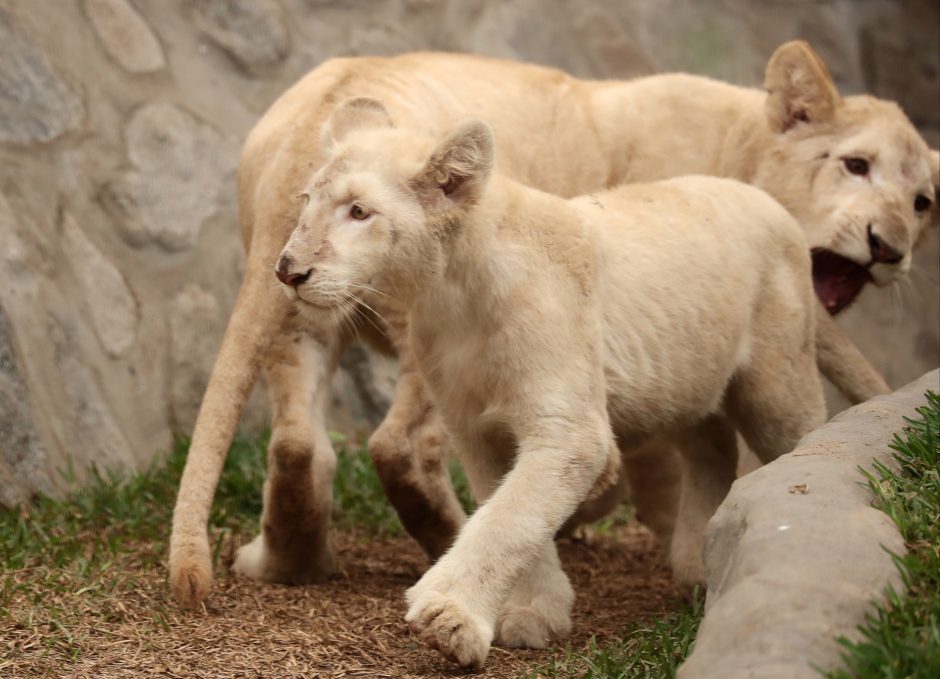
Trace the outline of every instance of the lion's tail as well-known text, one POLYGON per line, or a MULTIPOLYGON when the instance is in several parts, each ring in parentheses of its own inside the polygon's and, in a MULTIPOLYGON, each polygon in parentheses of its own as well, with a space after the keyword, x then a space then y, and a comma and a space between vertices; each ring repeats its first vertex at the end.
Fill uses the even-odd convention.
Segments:
POLYGON ((212 582, 212 567, 208 539, 207 524, 213 498, 227 452, 244 406, 256 381, 265 351, 281 326, 288 302, 277 288, 270 264, 276 258, 275 243, 254 243, 249 253, 245 276, 200 408, 174 511, 169 560, 171 588, 176 599, 185 605, 196 605, 208 595, 212 582))
POLYGON ((832 382, 840 392, 854 404, 862 402, 874 396, 889 393, 891 389, 880 374, 869 362, 854 343, 833 320, 820 304, 817 308, 816 336, 817 366, 824 376, 832 382))

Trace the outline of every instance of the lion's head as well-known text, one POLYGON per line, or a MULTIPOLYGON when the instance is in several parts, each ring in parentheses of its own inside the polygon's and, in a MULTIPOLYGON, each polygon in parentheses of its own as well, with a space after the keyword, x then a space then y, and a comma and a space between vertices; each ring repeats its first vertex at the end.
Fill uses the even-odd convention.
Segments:
POLYGON ((387 109, 376 98, 358 97, 341 102, 324 127, 322 144, 329 159, 310 179, 301 197, 305 201, 297 225, 279 257, 275 272, 302 313, 311 312, 340 324, 358 311, 358 307, 409 295, 443 265, 443 239, 462 212, 475 204, 488 179, 493 160, 493 139, 489 127, 480 121, 465 121, 437 142, 418 132, 394 127, 387 109))
POLYGON ((766 73, 766 115, 772 131, 772 147, 763 153, 754 181, 790 210, 803 227, 812 251, 814 283, 818 297, 830 313, 836 314, 850 304, 869 281, 883 287, 909 272, 913 248, 924 230, 937 215, 939 152, 930 150, 897 104, 866 96, 840 96, 824 63, 805 42, 791 42, 780 47, 770 59, 766 73))

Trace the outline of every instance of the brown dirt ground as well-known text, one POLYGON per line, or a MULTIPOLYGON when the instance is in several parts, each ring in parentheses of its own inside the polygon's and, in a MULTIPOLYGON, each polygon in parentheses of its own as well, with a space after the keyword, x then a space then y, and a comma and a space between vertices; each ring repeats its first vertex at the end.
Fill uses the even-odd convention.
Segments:
MULTIPOLYGON (((233 577, 220 578, 205 611, 183 612, 169 601, 163 569, 151 566, 133 574, 132 585, 104 600, 81 591, 52 594, 56 605, 72 612, 68 631, 71 651, 48 649, 48 632, 56 623, 41 619, 43 602, 15 597, 11 607, 13 624, 0 620, 0 677, 60 676, 65 677, 447 677, 471 674, 454 668, 433 651, 416 642, 403 622, 402 594, 426 569, 426 561, 414 543, 406 538, 366 538, 340 533, 336 540, 343 569, 342 575, 324 584, 301 587, 265 585, 233 577)), ((582 649, 593 634, 600 642, 617 634, 628 623, 674 610, 680 598, 653 538, 644 529, 631 525, 581 541, 565 540, 560 543, 561 558, 577 592, 571 649, 582 649)), ((481 677, 514 677, 537 668, 565 651, 557 648, 544 651, 524 651, 493 648, 481 677)))

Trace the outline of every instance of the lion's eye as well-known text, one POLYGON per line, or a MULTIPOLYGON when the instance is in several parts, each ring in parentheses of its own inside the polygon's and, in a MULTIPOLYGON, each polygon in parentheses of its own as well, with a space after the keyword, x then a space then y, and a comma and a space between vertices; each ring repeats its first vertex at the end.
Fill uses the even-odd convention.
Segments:
POLYGON ((849 157, 851 158, 844 158, 843 161, 845 168, 852 174, 862 176, 868 175, 870 167, 869 163, 870 162, 863 158, 849 157))
POLYGON ((371 215, 371 211, 361 205, 357 203, 351 206, 349 214, 351 218, 360 221, 367 219, 371 215))
POLYGON ((921 194, 916 196, 914 202, 914 208, 916 212, 923 212, 931 208, 932 202, 929 198, 921 194))

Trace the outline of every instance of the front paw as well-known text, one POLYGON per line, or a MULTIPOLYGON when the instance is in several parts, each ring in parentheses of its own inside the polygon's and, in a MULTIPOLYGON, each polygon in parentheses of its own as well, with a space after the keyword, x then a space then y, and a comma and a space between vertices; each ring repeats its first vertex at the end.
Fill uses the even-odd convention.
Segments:
POLYGON ((173 544, 171 548, 169 562, 169 579, 172 592, 177 601, 184 607, 193 608, 201 604, 209 595, 213 580, 212 563, 207 538, 200 540, 194 540, 187 542, 180 546, 173 544))
POLYGON ((410 605, 405 620, 424 643, 437 650, 447 659, 463 667, 480 669, 485 663, 493 636, 492 626, 478 616, 473 614, 454 597, 437 592, 423 592, 420 582, 408 591, 406 599, 410 605))

